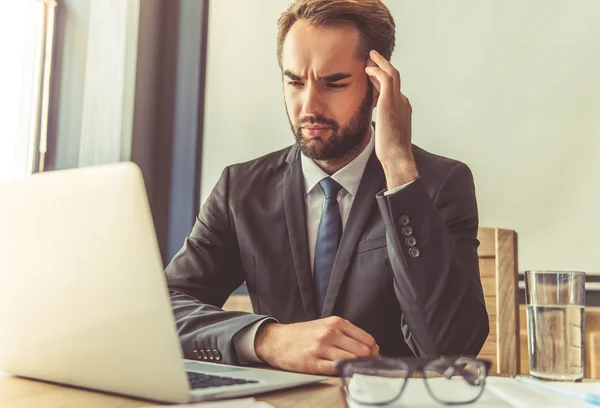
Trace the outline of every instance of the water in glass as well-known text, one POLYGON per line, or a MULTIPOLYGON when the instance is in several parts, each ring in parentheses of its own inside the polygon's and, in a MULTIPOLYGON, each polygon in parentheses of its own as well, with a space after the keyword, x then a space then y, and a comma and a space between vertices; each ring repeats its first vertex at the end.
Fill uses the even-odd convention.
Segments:
POLYGON ((583 351, 584 307, 577 305, 549 305, 541 306, 527 305, 527 315, 528 329, 530 334, 528 344, 530 364, 530 375, 544 379, 570 381, 583 379, 583 351))

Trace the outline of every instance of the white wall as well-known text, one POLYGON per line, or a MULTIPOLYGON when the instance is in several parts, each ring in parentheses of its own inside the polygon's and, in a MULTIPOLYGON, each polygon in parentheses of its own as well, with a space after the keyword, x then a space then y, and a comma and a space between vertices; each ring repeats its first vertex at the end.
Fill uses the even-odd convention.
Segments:
MULTIPOLYGON (((519 233, 519 269, 576 269, 600 274, 600 157, 600 4, 597 0, 512 0, 483 2, 479 0, 434 1, 386 0, 397 24, 396 49, 391 61, 401 72, 404 92, 413 105, 413 141, 427 150, 465 161, 475 173, 481 225, 514 229, 519 233)), ((284 109, 279 70, 276 59, 276 20, 288 4, 289 0, 265 0, 249 2, 242 0, 218 0, 210 4, 209 37, 201 201, 206 199, 225 165, 247 160, 291 144, 293 139, 284 109)))

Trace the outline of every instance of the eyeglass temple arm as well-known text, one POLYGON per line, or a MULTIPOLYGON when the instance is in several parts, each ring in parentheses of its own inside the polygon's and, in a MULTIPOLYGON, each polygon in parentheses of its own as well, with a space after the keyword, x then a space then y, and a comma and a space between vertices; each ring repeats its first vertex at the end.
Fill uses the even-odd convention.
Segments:
POLYGON ((469 364, 457 364, 459 365, 453 364, 455 365, 451 365, 442 371, 441 368, 436 370, 439 374, 443 375, 445 379, 450 379, 457 373, 463 377, 470 385, 476 386, 480 385, 480 377, 479 375, 468 370, 466 370, 463 368, 469 364))

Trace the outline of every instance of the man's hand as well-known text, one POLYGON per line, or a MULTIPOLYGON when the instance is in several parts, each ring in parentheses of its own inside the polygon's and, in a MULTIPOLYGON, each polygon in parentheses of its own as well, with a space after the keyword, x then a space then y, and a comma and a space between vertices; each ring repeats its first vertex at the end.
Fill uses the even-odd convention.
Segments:
POLYGON ((375 152, 383 167, 386 177, 388 189, 392 189, 419 178, 412 152, 411 141, 411 121, 412 109, 409 101, 401 92, 401 84, 399 72, 390 62, 374 50, 372 50, 365 71, 378 92, 375 137, 375 152))
POLYGON ((285 370, 306 373, 332 375, 336 373, 333 362, 339 360, 379 355, 379 348, 371 335, 347 321, 336 316, 307 322, 286 325, 277 323, 266 323, 260 327, 255 338, 255 350, 258 357, 269 365, 285 370))

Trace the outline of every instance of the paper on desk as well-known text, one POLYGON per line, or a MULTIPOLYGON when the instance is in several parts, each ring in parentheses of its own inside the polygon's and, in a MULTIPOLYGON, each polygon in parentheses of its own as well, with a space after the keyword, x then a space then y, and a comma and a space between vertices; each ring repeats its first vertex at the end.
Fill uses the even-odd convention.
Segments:
MULTIPOLYGON (((529 408, 533 407, 556 408, 564 408, 595 407, 579 400, 555 394, 520 383, 511 378, 487 377, 485 392, 475 403, 464 405, 465 407, 500 408, 529 408)), ((387 406, 391 408, 410 407, 448 407, 439 403, 430 396, 427 390, 423 379, 409 379, 405 389, 399 400, 387 406)), ((599 392, 600 383, 556 383, 558 386, 583 392, 599 392)), ((442 392, 452 392, 456 398, 456 392, 460 392, 461 387, 454 387, 453 380, 439 379, 429 379, 430 383, 436 381, 435 387, 442 392)), ((384 389, 397 387, 393 383, 394 379, 387 379, 379 377, 372 385, 369 381, 368 386, 373 385, 372 392, 376 393, 384 389)), ((347 398, 349 408, 365 407, 347 398)))
MULTIPOLYGON (((539 388, 519 382, 512 378, 488 377, 486 386, 489 391, 511 404, 510 406, 514 408, 528 408, 536 406, 542 406, 546 408, 580 408, 598 407, 578 399, 558 394, 539 388)), ((591 392, 598 393, 600 388, 600 383, 571 383, 553 382, 551 386, 586 393, 591 392)))
POLYGON ((273 406, 265 402, 257 401, 253 398, 244 398, 240 399, 233 399, 220 401, 206 402, 195 403, 180 405, 171 405, 149 406, 144 408, 162 408, 172 406, 170 407, 185 408, 273 408, 273 406))

